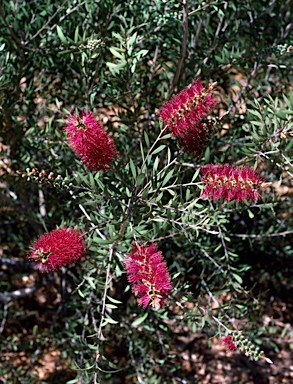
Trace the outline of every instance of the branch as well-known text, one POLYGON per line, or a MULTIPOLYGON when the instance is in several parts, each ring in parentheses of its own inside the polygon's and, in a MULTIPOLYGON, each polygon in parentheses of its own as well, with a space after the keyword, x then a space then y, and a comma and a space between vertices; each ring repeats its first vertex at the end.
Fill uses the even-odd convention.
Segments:
POLYGON ((230 236, 245 238, 258 238, 262 239, 265 237, 273 237, 284 236, 288 235, 293 234, 293 230, 286 230, 288 231, 278 232, 280 233, 264 234, 230 234, 230 236))
POLYGON ((15 300, 28 296, 32 295, 33 293, 39 289, 42 285, 32 286, 34 287, 25 288, 21 289, 10 292, 4 293, 0 293, 0 302, 2 302, 6 303, 10 301, 15 300))
POLYGON ((16 270, 22 271, 27 270, 31 271, 32 270, 37 270, 37 268, 35 264, 31 262, 27 261, 17 260, 13 260, 6 258, 1 257, 0 260, 0 266, 1 266, 6 270, 9 268, 13 268, 14 272, 16 270))

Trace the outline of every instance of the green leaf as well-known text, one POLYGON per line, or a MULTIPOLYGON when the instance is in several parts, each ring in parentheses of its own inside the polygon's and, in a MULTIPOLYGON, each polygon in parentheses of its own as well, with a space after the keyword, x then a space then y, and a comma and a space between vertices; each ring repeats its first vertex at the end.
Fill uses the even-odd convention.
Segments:
POLYGON ((146 55, 149 51, 144 49, 141 50, 135 54, 135 55, 138 60, 142 57, 146 55))
POLYGON ((155 196, 155 200, 157 203, 161 202, 163 196, 163 192, 160 192, 158 196, 156 198, 155 196))
POLYGON ((150 143, 149 138, 147 132, 144 131, 144 137, 146 144, 147 148, 151 147, 150 146, 150 143))
POLYGON ((261 141, 261 137, 257 134, 255 132, 251 132, 252 137, 257 141, 261 141))
POLYGON ((132 322, 131 326, 135 328, 137 327, 145 321, 148 316, 148 312, 147 311, 144 315, 138 318, 132 322))
POLYGON ((191 182, 194 182, 198 176, 200 171, 200 168, 198 168, 195 172, 192 178, 191 182))
POLYGON ((166 185, 173 175, 174 171, 174 169, 171 169, 167 174, 164 179, 162 183, 162 186, 166 185))
POLYGON ((140 186, 143 182, 145 179, 145 177, 146 175, 142 173, 140 173, 137 178, 136 181, 136 186, 140 186))
POLYGON ((112 243, 112 240, 107 239, 103 239, 96 236, 93 236, 92 242, 93 241, 95 243, 103 245, 108 245, 112 243))
POLYGON ((116 321, 113 319, 106 313, 105 315, 106 319, 107 322, 108 320, 108 323, 113 324, 118 324, 118 321, 116 321))
POLYGON ((88 277, 90 276, 86 277, 86 280, 90 283, 88 284, 92 287, 90 288, 96 289, 96 287, 94 283, 94 278, 92 277, 88 277))
POLYGON ((238 275, 234 273, 232 273, 232 275, 236 281, 240 284, 244 283, 243 282, 243 279, 238 275))
POLYGON ((277 111, 279 112, 275 112, 275 115, 282 120, 286 121, 287 119, 287 115, 285 111, 277 111))
POLYGON ((78 24, 75 30, 74 37, 74 41, 76 45, 78 43, 79 35, 79 26, 78 24))
POLYGON ((259 118, 259 120, 262 120, 262 115, 256 110, 251 110, 249 109, 250 114, 251 114, 259 118))
POLYGON ((60 110, 60 103, 58 99, 56 98, 55 97, 55 102, 58 109, 60 110))
POLYGON ((127 52, 129 56, 131 56, 133 48, 133 44, 134 44, 137 37, 137 32, 135 32, 129 39, 127 42, 127 51, 129 52, 127 52))
POLYGON ((65 36, 64 35, 62 29, 58 26, 55 28, 57 29, 57 33, 59 38, 62 42, 63 44, 67 45, 68 43, 65 36))
POLYGON ((129 163, 132 175, 135 180, 137 176, 137 171, 134 163, 132 159, 130 157, 129 163))
POLYGON ((105 303, 106 308, 113 309, 119 308, 116 306, 117 305, 107 303, 106 305, 105 303))
POLYGON ((207 147, 204 154, 204 158, 206 163, 209 163, 210 161, 210 147, 207 147))
POLYGON ((248 214, 250 219, 253 219, 254 218, 254 214, 251 212, 252 211, 248 209, 248 214))
POLYGON ((164 145, 161 145, 152 152, 152 155, 154 155, 162 151, 166 146, 167 145, 162 144, 164 145))
POLYGON ((110 51, 113 55, 114 56, 119 58, 125 60, 125 58, 124 54, 120 53, 118 50, 118 48, 110 47, 109 49, 110 51))
POLYGON ((113 303, 118 304, 122 304, 122 302, 111 297, 107 295, 108 300, 113 303))
MULTIPOLYGON (((163 140, 170 139, 172 136, 171 132, 170 134, 167 134, 161 137, 160 136, 160 140, 163 140)), ((162 120, 159 121, 162 122, 162 120)))
POLYGON ((159 157, 156 157, 156 158, 153 165, 153 174, 156 174, 158 167, 159 161, 159 157))

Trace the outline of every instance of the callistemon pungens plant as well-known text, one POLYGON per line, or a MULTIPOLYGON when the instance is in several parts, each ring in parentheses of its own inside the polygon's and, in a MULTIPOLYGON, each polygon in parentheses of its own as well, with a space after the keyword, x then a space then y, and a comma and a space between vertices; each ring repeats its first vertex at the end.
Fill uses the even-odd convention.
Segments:
POLYGON ((128 280, 132 286, 132 290, 138 297, 139 304, 145 309, 149 303, 156 309, 161 308, 165 303, 166 298, 172 287, 169 274, 166 263, 161 252, 157 250, 157 246, 154 243, 149 246, 142 244, 134 243, 132 250, 129 255, 127 255, 124 261, 125 266, 128 277, 128 280))
POLYGON ((28 255, 28 259, 37 263, 37 268, 42 272, 50 272, 72 263, 82 257, 86 251, 86 246, 84 241, 82 232, 73 228, 63 227, 64 228, 59 228, 43 235, 36 240, 33 244, 31 253, 28 255))
POLYGON ((257 360, 261 358, 265 360, 269 363, 273 363, 272 362, 269 358, 265 357, 264 352, 257 346, 256 346, 250 341, 239 331, 235 331, 230 335, 226 336, 221 339, 225 346, 227 350, 231 351, 235 351, 238 350, 243 353, 248 357, 253 360, 257 360))
POLYGON ((209 198, 213 200, 222 199, 226 201, 230 201, 235 200, 240 202, 247 201, 256 201, 262 197, 258 190, 264 183, 263 178, 258 175, 252 167, 238 167, 227 164, 209 164, 202 167, 200 172, 203 176, 202 180, 205 186, 201 194, 201 198, 209 198))
POLYGON ((194 133, 196 133, 197 129, 202 130, 198 123, 209 114, 216 104, 216 100, 211 95, 213 88, 215 84, 211 84, 208 88, 204 88, 200 80, 195 80, 193 83, 176 95, 169 101, 164 104, 157 114, 163 120, 164 125, 168 127, 173 135, 180 137, 185 134, 190 130, 194 133))
POLYGON ((111 166, 113 161, 117 156, 118 154, 113 141, 104 130, 94 115, 90 112, 83 112, 82 117, 74 114, 68 118, 65 124, 65 131, 68 136, 68 143, 69 145, 87 168, 96 172, 101 170, 105 171, 111 166))

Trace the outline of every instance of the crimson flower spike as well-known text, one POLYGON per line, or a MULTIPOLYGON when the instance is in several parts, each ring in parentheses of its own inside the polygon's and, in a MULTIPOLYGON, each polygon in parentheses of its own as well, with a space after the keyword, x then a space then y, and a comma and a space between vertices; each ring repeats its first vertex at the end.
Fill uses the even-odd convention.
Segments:
POLYGON ((233 201, 233 200, 241 202, 246 201, 256 201, 262 197, 258 190, 265 184, 263 178, 258 175, 252 167, 238 167, 227 164, 207 164, 200 169, 203 176, 202 181, 206 184, 201 194, 200 198, 209 198, 213 200, 223 199, 225 201, 233 201))
POLYGON ((200 80, 195 80, 193 83, 176 95, 169 101, 164 104, 157 114, 162 119, 164 123, 176 137, 180 137, 196 126, 204 118, 209 114, 216 104, 216 100, 211 95, 213 89, 216 83, 211 84, 208 88, 204 88, 200 80))
POLYGON ((149 304, 156 309, 160 309, 165 303, 168 294, 172 287, 169 274, 166 263, 161 252, 157 250, 157 246, 154 243, 147 247, 144 243, 140 245, 134 242, 132 250, 129 255, 127 255, 124 262, 130 285, 131 284, 133 293, 137 295, 139 304, 145 309, 149 304))
POLYGON ((67 140, 69 145, 87 168, 96 172, 101 170, 105 171, 111 166, 113 161, 117 156, 118 154, 113 141, 104 130, 94 115, 90 112, 83 112, 81 119, 78 115, 71 115, 67 120, 65 124, 65 129, 64 129, 68 136, 67 140))
POLYGON ((179 137, 179 141, 180 145, 184 150, 190 154, 198 157, 202 155, 206 147, 206 142, 210 139, 212 132, 212 125, 209 123, 199 123, 189 129, 183 134, 179 137))
POLYGON ((33 243, 31 252, 28 256, 28 259, 37 263, 37 268, 42 272, 50 272, 72 263, 82 257, 86 251, 86 246, 81 231, 70 228, 64 227, 52 231, 41 236, 33 243))
POLYGON ((264 355, 264 351, 261 350, 260 347, 255 345, 243 335, 241 331, 235 331, 230 335, 226 336, 222 338, 221 339, 225 346, 227 351, 234 351, 238 350, 240 352, 244 353, 244 355, 248 357, 252 360, 256 360, 261 359, 265 360, 267 363, 272 364, 273 362, 268 358, 264 355))

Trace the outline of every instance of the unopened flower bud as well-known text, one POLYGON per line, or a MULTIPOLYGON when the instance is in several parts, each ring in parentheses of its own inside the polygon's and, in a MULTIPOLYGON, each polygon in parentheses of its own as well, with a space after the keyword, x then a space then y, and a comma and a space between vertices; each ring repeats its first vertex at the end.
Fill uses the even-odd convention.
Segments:
POLYGON ((39 178, 44 178, 46 174, 46 170, 42 170, 39 174, 39 178))

